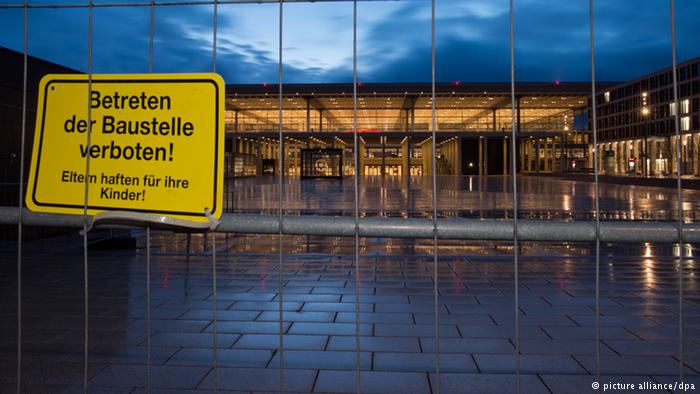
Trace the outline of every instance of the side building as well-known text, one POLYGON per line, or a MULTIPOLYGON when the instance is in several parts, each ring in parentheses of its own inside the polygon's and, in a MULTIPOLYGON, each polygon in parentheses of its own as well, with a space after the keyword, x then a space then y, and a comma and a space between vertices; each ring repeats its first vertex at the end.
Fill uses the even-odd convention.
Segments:
POLYGON ((700 162, 698 153, 700 149, 700 57, 677 65, 678 93, 678 109, 674 102, 673 79, 673 71, 670 67, 628 82, 606 88, 598 88, 600 93, 596 98, 599 159, 599 169, 602 174, 615 175, 629 175, 659 177, 675 176, 677 172, 676 159, 675 114, 679 114, 679 128, 681 136, 681 176, 700 176, 700 162))
MULTIPOLYGON (((0 115, 0 176, 0 206, 17 206, 19 197, 18 191, 21 161, 21 147, 23 104, 24 57, 22 53, 0 46, 0 115)), ((27 79, 25 153, 25 188, 29 169, 34 132, 39 82, 45 74, 78 73, 74 70, 33 56, 27 56, 27 79)), ((27 226, 23 233, 26 238, 38 237, 66 232, 63 228, 31 227, 27 226)), ((0 226, 0 239, 14 239, 17 234, 17 226, 0 226)))

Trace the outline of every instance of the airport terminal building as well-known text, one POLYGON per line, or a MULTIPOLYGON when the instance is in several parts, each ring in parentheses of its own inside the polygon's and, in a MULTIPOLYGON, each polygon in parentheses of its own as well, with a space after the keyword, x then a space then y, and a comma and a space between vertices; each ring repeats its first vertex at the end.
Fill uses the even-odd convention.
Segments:
MULTIPOLYGON (((511 106, 510 83, 479 84, 455 82, 436 86, 437 175, 508 175, 510 166, 511 106)), ((430 175, 432 167, 432 98, 430 84, 360 84, 358 88, 357 109, 357 128, 360 135, 359 172, 364 175, 430 175)), ((515 115, 517 134, 517 165, 520 173, 583 171, 592 167, 586 120, 586 113, 590 83, 524 83, 516 85, 515 115)), ((283 85, 282 131, 284 136, 284 175, 305 176, 303 161, 305 150, 326 150, 342 157, 342 166, 327 166, 329 175, 353 175, 353 84, 324 84, 319 85, 283 85)), ((258 175, 278 172, 279 126, 279 86, 261 85, 227 85, 226 116, 227 150, 230 154, 231 172, 236 175, 258 175)))

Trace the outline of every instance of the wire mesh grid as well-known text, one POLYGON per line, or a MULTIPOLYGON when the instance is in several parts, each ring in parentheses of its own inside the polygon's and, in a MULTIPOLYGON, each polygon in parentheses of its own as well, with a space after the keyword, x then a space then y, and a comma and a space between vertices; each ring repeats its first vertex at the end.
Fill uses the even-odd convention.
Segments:
MULTIPOLYGON (((53 9, 88 8, 88 48, 87 69, 89 98, 92 87, 93 63, 93 9, 101 7, 150 7, 149 55, 148 72, 153 72, 154 28, 156 10, 160 7, 194 5, 213 5, 213 22, 212 72, 216 72, 217 52, 217 25, 219 5, 250 3, 279 3, 278 47, 279 85, 278 98, 279 134, 278 162, 279 166, 277 228, 279 312, 278 316, 279 360, 279 391, 285 392, 285 351, 284 279, 286 259, 284 237, 289 235, 285 228, 284 201, 285 186, 283 117, 284 113, 284 76, 283 72, 284 38, 284 4, 295 1, 202 1, 168 2, 162 1, 93 3, 30 4, 27 0, 22 4, 0 4, 0 9, 23 9, 24 42, 24 76, 22 96, 22 131, 19 205, 17 211, 18 234, 17 253, 17 392, 22 392, 22 311, 23 225, 24 221, 23 196, 25 141, 27 130, 27 77, 29 25, 28 10, 42 8, 53 9)), ((431 231, 433 264, 434 350, 435 376, 433 391, 440 392, 440 319, 438 295, 438 267, 439 263, 438 242, 437 170, 436 63, 435 12, 439 2, 431 0, 431 93, 432 197, 431 231)), ((589 24, 591 81, 591 104, 595 198, 595 372, 598 382, 605 371, 601 370, 600 250, 601 232, 599 193, 599 145, 597 139, 595 37, 593 0, 589 0, 589 24)), ((519 243, 518 194, 516 114, 511 110, 511 168, 513 207, 512 226, 506 230, 512 235, 513 256, 515 343, 515 392, 521 392, 520 376, 521 372, 519 278, 519 243)), ((353 217, 349 234, 354 235, 354 322, 355 386, 358 393, 362 391, 360 300, 361 295, 360 280, 361 239, 360 218, 360 175, 355 173, 353 185, 353 217)), ((83 391, 88 392, 89 329, 88 252, 88 183, 86 181, 83 216, 84 320, 83 391)), ((353 161, 355 170, 359 173, 358 95, 357 2, 353 2, 353 112, 353 161)), ((212 287, 212 365, 214 376, 214 390, 218 389, 217 366, 217 290, 216 233, 211 233, 212 287)), ((680 381, 684 378, 684 339, 683 272, 684 248, 680 247, 678 263, 678 356, 680 381)), ((147 330, 147 390, 151 392, 151 229, 146 227, 147 330)), ((510 107, 515 109, 516 87, 515 25, 514 0, 509 2, 510 107)), ((672 43, 671 54, 673 61, 673 101, 678 109, 678 84, 677 79, 675 5, 674 0, 670 0, 672 43)), ((675 136, 676 168, 681 168, 680 128, 679 111, 675 111, 675 136)), ((684 220, 679 208, 676 239, 684 244, 684 220)), ((677 206, 682 207, 681 171, 677 171, 677 206)), ((85 173, 90 175, 90 156, 86 155, 85 173)), ((91 108, 87 106, 88 122, 91 116, 91 108)), ((91 131, 85 136, 89 147, 91 131)))

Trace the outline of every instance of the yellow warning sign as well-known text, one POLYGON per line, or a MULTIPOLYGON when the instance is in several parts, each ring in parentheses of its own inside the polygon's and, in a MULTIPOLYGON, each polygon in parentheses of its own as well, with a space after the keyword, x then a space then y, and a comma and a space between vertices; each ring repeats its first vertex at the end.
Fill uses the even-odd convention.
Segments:
POLYGON ((88 183, 87 205, 89 215, 107 211, 133 211, 206 222, 205 209, 218 219, 222 212, 224 137, 224 81, 218 74, 165 74, 93 75, 90 83, 87 75, 47 75, 41 80, 31 167, 26 202, 30 210, 42 212, 82 214, 85 201, 85 187, 88 183))

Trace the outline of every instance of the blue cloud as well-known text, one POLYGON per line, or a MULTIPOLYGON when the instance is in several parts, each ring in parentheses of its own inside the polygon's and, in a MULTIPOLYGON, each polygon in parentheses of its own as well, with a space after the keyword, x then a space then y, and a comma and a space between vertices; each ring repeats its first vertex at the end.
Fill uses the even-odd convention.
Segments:
MULTIPOLYGON (((438 0, 437 5, 437 78, 441 81, 505 81, 509 79, 509 16, 507 0, 438 0)), ((553 2, 545 0, 516 0, 516 79, 524 81, 584 81, 590 79, 588 21, 588 2, 553 2)), ((396 2, 359 2, 358 7, 358 63, 360 80, 367 82, 417 82, 430 80, 430 1, 400 1, 396 2)), ((670 65, 670 19, 667 3, 647 0, 598 0, 595 8, 597 73, 600 80, 627 80, 670 65)), ((285 4, 285 82, 348 82, 352 80, 352 3, 285 4)), ((217 53, 217 70, 230 83, 275 83, 278 77, 277 30, 278 7, 275 3, 219 6, 217 53)), ((213 6, 183 6, 157 7, 154 36, 154 72, 200 72, 212 69, 213 6)), ((94 9, 94 72, 147 72, 148 58, 150 9, 146 7, 110 8, 94 9)), ((87 70, 87 9, 31 9, 30 14, 30 54, 83 71, 87 70)), ((700 36, 700 25, 695 20, 700 13, 700 1, 677 0, 678 55, 680 61, 700 55, 700 46, 694 37, 700 36)), ((0 9, 0 44, 21 51, 23 26, 22 10, 0 9)))

